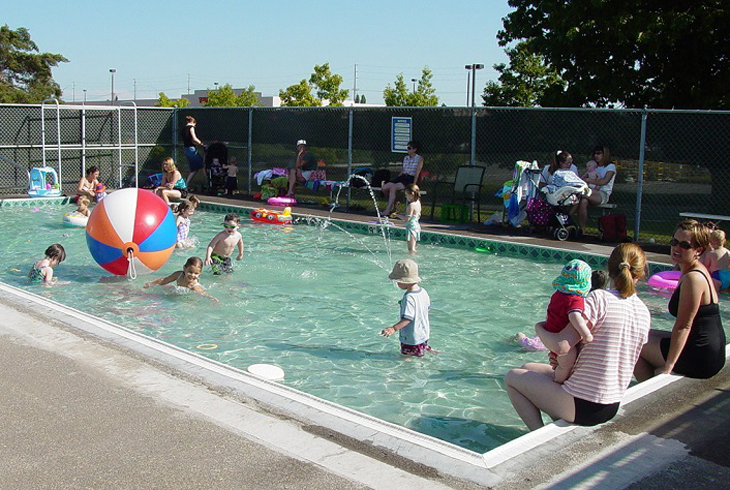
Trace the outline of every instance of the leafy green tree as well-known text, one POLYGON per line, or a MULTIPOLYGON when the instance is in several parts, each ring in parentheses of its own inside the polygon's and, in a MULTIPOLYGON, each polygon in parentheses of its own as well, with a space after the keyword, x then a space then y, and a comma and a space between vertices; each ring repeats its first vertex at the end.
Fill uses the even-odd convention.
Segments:
POLYGON ((433 75, 430 69, 424 67, 422 71, 422 75, 419 81, 415 92, 410 92, 405 81, 402 73, 397 76, 393 88, 389 83, 383 91, 383 97, 387 106, 438 106, 438 100, 431 82, 433 75))
POLYGON ((402 73, 397 76, 393 88, 389 83, 383 91, 383 98, 387 106, 409 106, 409 92, 402 73))
POLYGON ((435 94, 435 89, 433 88, 431 80, 433 77, 432 71, 425 66, 422 70, 422 74, 420 80, 418 81, 416 90, 409 99, 409 105, 414 106, 438 106, 438 98, 435 94))
POLYGON ((360 99, 360 103, 366 103, 366 98, 365 94, 363 94, 360 99))
POLYGON ((22 27, 12 31, 7 24, 0 28, 0 102, 11 103, 41 103, 44 99, 54 96, 60 98, 62 91, 52 77, 51 68, 69 60, 59 54, 40 53, 38 47, 31 39, 29 31, 22 27))
POLYGON ((232 88, 231 84, 226 84, 213 90, 207 89, 207 101, 202 105, 209 107, 235 107, 236 105, 237 96, 232 88))
POLYGON ((565 84, 556 70, 546 64, 543 56, 534 53, 530 50, 527 42, 520 42, 513 48, 505 49, 510 61, 509 66, 503 63, 493 65, 494 69, 500 74, 498 78, 499 82, 489 81, 482 95, 484 106, 506 106, 529 107, 550 105, 550 97, 563 91, 565 84))
POLYGON ((310 77, 309 83, 317 89, 316 95, 321 100, 328 100, 330 106, 342 106, 349 94, 349 90, 339 88, 343 81, 342 75, 332 74, 330 70, 329 63, 325 63, 321 66, 315 65, 314 72, 310 77))
POLYGON ((498 34, 500 45, 527 39, 532 53, 544 57, 545 64, 555 69, 567 85, 551 102, 555 105, 576 106, 610 106, 616 104, 632 107, 730 109, 730 53, 730 4, 725 0, 694 0, 690 2, 659 0, 636 0, 632 2, 615 2, 592 0, 574 0, 567 2, 551 0, 508 0, 515 10, 504 18, 503 29, 498 34))
POLYGON ((298 84, 290 86, 287 89, 279 91, 279 96, 281 99, 281 106, 305 106, 309 107, 314 106, 321 106, 321 100, 317 98, 311 93, 312 87, 307 81, 306 79, 302 79, 298 84))
POLYGON ((180 108, 188 106, 190 104, 189 100, 183 97, 175 100, 168 98, 164 92, 160 92, 158 101, 154 106, 161 107, 176 107, 180 108))
POLYGON ((360 95, 358 94, 357 94, 354 101, 356 103, 361 103, 360 95))
POLYGON ((236 105, 240 107, 248 107, 260 105, 258 97, 255 91, 255 85, 250 85, 242 90, 239 94, 236 99, 236 105))

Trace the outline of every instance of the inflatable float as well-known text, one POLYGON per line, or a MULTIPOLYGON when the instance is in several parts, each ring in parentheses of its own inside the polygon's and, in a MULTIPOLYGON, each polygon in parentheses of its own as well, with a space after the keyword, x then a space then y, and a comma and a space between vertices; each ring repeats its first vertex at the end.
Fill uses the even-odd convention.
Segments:
POLYGON ((673 270, 669 271, 661 271, 650 276, 647 282, 650 287, 657 289, 669 291, 673 291, 677 286, 681 275, 681 271, 676 271, 673 270))
POLYGON ((274 365, 268 364, 253 364, 248 367, 247 370, 250 373, 268 380, 279 380, 284 379, 285 375, 284 371, 279 367, 274 365))
POLYGON ((86 227, 89 217, 75 211, 70 213, 64 213, 63 217, 63 221, 66 225, 82 227, 86 227))
POLYGON ((273 224, 292 224, 291 208, 287 207, 281 212, 273 211, 263 208, 253 209, 250 214, 250 217, 255 221, 263 222, 273 224))
POLYGON ((289 197, 272 197, 267 200, 267 204, 274 206, 291 206, 296 204, 296 199, 289 197))

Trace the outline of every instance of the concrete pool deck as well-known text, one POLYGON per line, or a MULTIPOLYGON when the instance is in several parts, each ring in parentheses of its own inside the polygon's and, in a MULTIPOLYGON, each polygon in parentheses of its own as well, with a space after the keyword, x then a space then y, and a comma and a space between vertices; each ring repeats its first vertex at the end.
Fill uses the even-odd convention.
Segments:
MULTIPOLYGON (((203 377, 134 350, 129 344, 77 328, 72 320, 65 321, 8 292, 0 296, 0 388, 4 396, 0 415, 3 419, 0 488, 471 488, 478 486, 401 456, 393 451, 338 435, 334 430, 301 423, 203 377)), ((730 457, 724 450, 730 436, 730 368, 713 379, 701 381, 666 376, 669 385, 627 405, 616 419, 596 429, 551 426, 546 432, 556 432, 562 439, 519 455, 498 455, 505 459, 484 483, 495 488, 627 488, 665 488, 671 484, 692 488, 719 486, 728 481, 730 457)), ((581 251, 606 254, 611 247, 520 237, 534 244, 581 247, 581 251)), ((231 204, 253 207, 253 203, 235 200, 231 204)), ((335 216, 355 220, 352 214, 335 216)), ((494 239, 512 239, 503 235, 494 239)))

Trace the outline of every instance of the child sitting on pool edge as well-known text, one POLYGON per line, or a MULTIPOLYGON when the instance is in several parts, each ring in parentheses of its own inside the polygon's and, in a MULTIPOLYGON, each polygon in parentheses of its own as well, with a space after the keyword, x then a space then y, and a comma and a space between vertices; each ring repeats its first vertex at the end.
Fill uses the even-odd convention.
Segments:
POLYGON ((238 230, 240 219, 237 213, 227 213, 224 218, 224 230, 218 233, 211 241, 207 248, 206 253, 205 265, 211 265, 212 269, 214 275, 220 275, 224 272, 228 274, 233 272, 232 263, 230 257, 236 246, 240 249, 236 260, 241 260, 244 252, 244 246, 242 236, 238 230))
POLYGON ((201 295, 209 298, 219 303, 220 301, 206 292, 198 281, 200 275, 202 271, 203 261, 198 257, 190 257, 184 265, 183 270, 175 272, 163 278, 159 278, 153 281, 147 282, 142 287, 148 288, 154 285, 165 285, 175 281, 177 286, 189 289, 201 295))
POLYGON ((54 272, 53 268, 65 260, 66 255, 64 247, 59 244, 55 244, 48 247, 45 251, 45 257, 34 264, 29 272, 28 276, 31 282, 43 282, 45 285, 58 284, 57 280, 54 276, 54 272))
POLYGON ((419 286, 421 279, 418 274, 418 264, 411 259, 402 259, 395 263, 389 278, 397 282, 398 287, 406 291, 400 303, 400 320, 392 326, 382 330, 381 335, 388 337, 398 330, 401 347, 402 355, 421 357, 428 351, 433 350, 428 344, 430 333, 429 315, 430 303, 430 298, 426 290, 419 286))

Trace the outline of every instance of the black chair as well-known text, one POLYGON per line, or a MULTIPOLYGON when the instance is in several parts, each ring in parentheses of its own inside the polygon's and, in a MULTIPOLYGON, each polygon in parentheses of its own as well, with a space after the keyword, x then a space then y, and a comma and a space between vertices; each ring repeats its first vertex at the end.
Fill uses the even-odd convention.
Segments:
MULTIPOLYGON (((480 166, 463 165, 458 167, 455 175, 454 182, 436 181, 433 186, 433 196, 431 212, 431 220, 434 220, 434 212, 439 193, 439 189, 445 186, 450 189, 450 203, 453 204, 468 203, 466 202, 476 203, 478 220, 481 223, 480 208, 480 198, 482 186, 482 182, 486 167, 480 166)), ((466 221, 461 214, 460 216, 453 216, 454 221, 466 221)), ((446 207, 448 210, 448 206, 442 205, 442 210, 446 207)), ((442 221, 446 217, 442 215, 442 221)), ((446 219, 452 218, 447 216, 446 219)))

